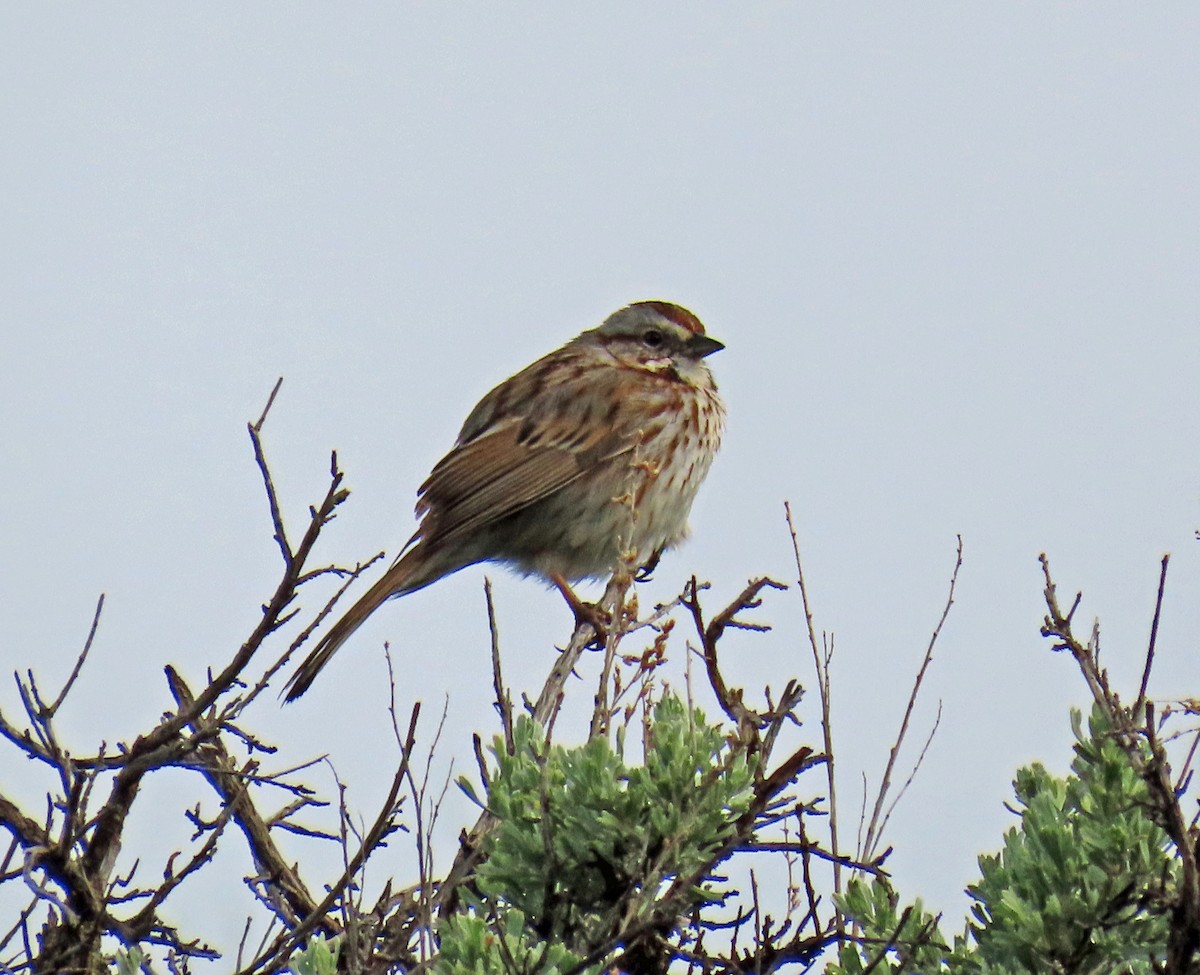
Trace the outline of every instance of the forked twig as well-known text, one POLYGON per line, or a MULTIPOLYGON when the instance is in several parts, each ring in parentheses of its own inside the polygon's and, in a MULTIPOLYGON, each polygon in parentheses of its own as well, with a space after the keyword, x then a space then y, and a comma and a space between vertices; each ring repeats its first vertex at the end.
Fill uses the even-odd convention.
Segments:
POLYGON ((246 975, 262 971, 273 971, 302 942, 309 936, 318 925, 328 923, 328 914, 333 905, 344 893, 367 859, 390 829, 395 813, 400 790, 404 782, 415 743, 415 734, 420 712, 420 703, 416 702, 413 707, 400 763, 387 796, 374 823, 362 839, 354 856, 348 861, 340 878, 330 887, 325 897, 294 929, 279 936, 271 946, 236 975, 246 975))
POLYGON ((1191 821, 1184 813, 1162 742, 1158 739, 1154 705, 1144 697, 1152 662, 1168 558, 1163 558, 1156 609, 1139 695, 1134 708, 1126 708, 1110 685, 1107 674, 1099 664, 1097 626, 1093 626, 1093 636, 1085 646, 1073 633, 1071 619, 1082 598, 1077 595, 1068 614, 1062 612, 1045 553, 1039 556, 1046 584, 1044 594, 1047 610, 1041 632, 1053 641, 1053 650, 1069 650, 1092 694, 1093 701, 1109 726, 1109 732, 1141 779, 1146 783, 1149 798, 1147 813, 1169 838, 1179 858, 1179 881, 1173 897, 1163 970, 1166 974, 1191 972, 1200 943, 1200 863, 1191 821))
POLYGON ((698 597, 700 588, 694 575, 685 588, 681 603, 690 612, 701 644, 709 682, 723 711, 741 729, 757 726, 761 717, 744 704, 741 689, 732 690, 728 687, 720 670, 717 650, 719 641, 728 627, 764 632, 770 629, 767 625, 738 620, 736 614, 761 606, 760 592, 765 588, 787 590, 786 585, 766 577, 751 580, 739 595, 733 600, 706 625, 698 597))
MULTIPOLYGON (((789 502, 785 501, 785 517, 791 538, 799 590, 805 615, 807 633, 817 679, 823 744, 826 761, 825 766, 829 808, 829 823, 828 827, 831 851, 836 857, 840 849, 838 834, 839 823, 831 714, 832 695, 830 666, 833 654, 832 635, 824 652, 816 640, 812 609, 809 602, 797 534, 789 502)), ((832 869, 834 892, 840 894, 843 888, 840 862, 835 858, 832 869)), ((842 929, 842 915, 839 908, 835 919, 840 933, 842 929)))
POLYGON ((874 856, 881 838, 884 824, 883 813, 884 804, 891 785, 891 778, 912 717, 916 701, 926 673, 932 661, 935 646, 953 605, 958 577, 963 561, 963 548, 962 535, 957 537, 956 559, 942 613, 929 641, 925 654, 912 687, 897 736, 889 751, 889 755, 878 791, 860 855, 863 860, 870 862, 874 856))
POLYGON ((882 836, 893 812, 914 781, 925 759, 926 755, 939 727, 942 714, 942 702, 939 700, 936 716, 924 744, 905 781, 891 801, 884 815, 878 833, 882 836))

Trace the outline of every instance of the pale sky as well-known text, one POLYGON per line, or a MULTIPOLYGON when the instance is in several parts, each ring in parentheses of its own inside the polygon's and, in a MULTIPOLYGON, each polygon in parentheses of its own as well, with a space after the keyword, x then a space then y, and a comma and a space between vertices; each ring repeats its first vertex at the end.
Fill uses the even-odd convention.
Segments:
MULTIPOLYGON (((0 308, 6 472, 0 492, 0 661, 5 672, 32 666, 52 686, 68 674, 101 591, 109 599, 92 657, 61 725, 78 753, 140 730, 170 704, 161 668, 171 662, 193 681, 226 662, 253 625, 278 573, 278 555, 244 427, 285 377, 264 437, 293 532, 324 491, 330 449, 337 449, 354 495, 322 542, 320 559, 350 563, 409 538, 415 491, 478 398, 501 379, 633 299, 664 298, 689 306, 728 347, 710 360, 730 409, 726 442, 692 515, 694 534, 642 591, 643 604, 672 598, 692 572, 714 584, 713 607, 759 574, 794 579, 782 504, 793 504, 818 627, 837 634, 835 717, 847 834, 853 837, 862 772, 875 784, 963 537, 966 563, 913 734, 918 745, 942 700, 941 730, 891 829, 895 883, 960 923, 977 854, 999 847, 1014 770, 1035 759, 1061 771, 1070 760, 1067 706, 1085 702, 1081 680, 1038 636, 1042 607, 1038 552, 1048 552, 1062 590, 1084 589, 1083 618, 1101 615, 1106 659, 1117 683, 1136 691, 1162 553, 1174 553, 1152 694, 1196 696, 1200 611, 1200 194, 1200 6, 1179 4, 670 5, 203 5, 7 6, 0 14, 0 308)), ((494 733, 481 567, 385 607, 348 643, 306 699, 282 711, 265 701, 257 720, 287 764, 329 751, 364 816, 373 817, 394 765, 381 644, 388 639, 402 671, 401 704, 423 698, 429 719, 449 700, 440 758, 471 774, 470 732, 494 733)), ((557 594, 492 567, 508 676, 515 689, 536 691, 571 623, 557 594)), ((731 640, 727 669, 751 689, 812 676, 797 593, 773 595, 759 615, 777 625, 773 635, 731 640)), ((136 810, 163 845, 186 832, 172 803, 206 793, 182 772, 136 810)), ((37 771, 0 747, 0 780, 37 805, 37 771)), ((193 902, 220 941, 239 928, 246 904, 193 902)), ((5 714, 19 706, 11 681, 0 688, 5 714)), ((470 817, 456 805, 446 836, 470 817)))

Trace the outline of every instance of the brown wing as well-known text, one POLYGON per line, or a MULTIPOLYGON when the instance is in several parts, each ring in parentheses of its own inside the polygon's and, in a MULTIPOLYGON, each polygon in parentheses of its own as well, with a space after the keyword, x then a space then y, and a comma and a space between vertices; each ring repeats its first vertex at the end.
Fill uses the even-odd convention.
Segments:
POLYGON ((468 418, 457 446, 436 466, 420 490, 417 514, 425 516, 418 534, 425 542, 436 543, 480 529, 547 497, 612 458, 634 449, 632 432, 615 427, 608 404, 617 400, 596 387, 596 376, 590 376, 585 390, 579 371, 567 367, 560 383, 533 383, 541 361, 490 392, 468 418), (517 390, 526 393, 519 416, 513 409, 517 390))

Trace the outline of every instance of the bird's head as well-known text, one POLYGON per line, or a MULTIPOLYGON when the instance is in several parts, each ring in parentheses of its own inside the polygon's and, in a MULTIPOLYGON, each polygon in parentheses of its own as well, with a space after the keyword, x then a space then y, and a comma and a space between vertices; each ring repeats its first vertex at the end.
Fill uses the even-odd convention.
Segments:
POLYGON ((625 366, 698 385, 712 381, 702 360, 709 355, 724 348, 723 344, 707 335, 703 325, 695 315, 681 306, 663 301, 653 300, 634 303, 619 310, 607 318, 603 324, 585 335, 593 338, 625 366))

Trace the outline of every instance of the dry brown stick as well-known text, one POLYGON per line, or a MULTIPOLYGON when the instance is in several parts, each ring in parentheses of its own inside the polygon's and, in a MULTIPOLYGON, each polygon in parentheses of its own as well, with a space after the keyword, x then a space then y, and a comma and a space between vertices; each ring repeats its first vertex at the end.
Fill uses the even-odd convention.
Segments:
POLYGON ((17 804, 0 794, 0 825, 7 829, 22 849, 38 853, 51 852, 54 846, 45 827, 25 814, 17 804))
MULTIPOLYGON (((36 895, 21 912, 17 920, 13 925, 0 939, 0 951, 6 949, 8 945, 18 934, 22 934, 26 944, 25 959, 32 959, 32 953, 31 946, 29 942, 28 923, 41 903, 41 899, 36 895)), ((0 955, 0 971, 7 971, 5 959, 0 955)))
POLYGON ((680 603, 691 613, 701 644, 709 683, 723 711, 744 733, 749 729, 756 729, 760 716, 744 704, 741 689, 732 690, 727 686, 719 666, 717 648, 724 631, 729 627, 759 631, 769 630, 766 625, 738 621, 737 613, 761 606, 760 592, 767 587, 785 591, 787 586, 766 577, 751 580, 740 594, 733 600, 706 625, 698 596, 699 589, 696 578, 691 578, 680 603))
MULTIPOLYGON (((284 379, 280 377, 269 395, 268 400, 258 420, 247 425, 253 447, 256 462, 265 486, 274 532, 274 538, 280 549, 285 565, 290 569, 293 555, 286 537, 286 532, 277 495, 265 456, 260 433, 284 379)), ((333 462, 336 467, 336 452, 333 462)))
POLYGON ((507 753, 512 754, 514 750, 513 727, 513 712, 511 695, 504 683, 501 664, 500 643, 492 589, 490 578, 484 577, 484 590, 490 637, 493 683, 495 695, 495 704, 501 723, 507 753))
MULTIPOLYGON (((567 680, 585 650, 596 638, 595 630, 588 622, 580 621, 576 626, 567 648, 561 652, 553 665, 536 702, 528 711, 541 726, 546 726, 561 706, 563 691, 567 680)), ((603 607, 613 607, 616 603, 617 595, 621 587, 621 580, 614 574, 599 605, 603 607)))
POLYGON ((1177 795, 1184 789, 1190 778, 1192 771, 1192 766, 1200 741, 1200 729, 1195 729, 1189 732, 1192 740, 1174 783, 1174 791, 1177 795))
POLYGON ((1115 724, 1115 715, 1113 714, 1103 676, 1087 648, 1083 646, 1073 634, 1072 618, 1081 601, 1082 593, 1077 593, 1069 612, 1064 615, 1057 600, 1057 588, 1052 579, 1047 557, 1043 552, 1039 557, 1045 582, 1044 597, 1048 611, 1041 628, 1041 635, 1056 638, 1055 650, 1067 649, 1076 661, 1095 701, 1115 724))
POLYGON ((914 781, 925 759, 926 755, 939 727, 942 714, 942 704, 939 700, 936 716, 924 744, 905 781, 889 805, 883 817, 879 831, 880 836, 884 833, 891 816, 898 804, 914 781))
POLYGON ((1184 975, 1193 971, 1193 961, 1200 947, 1200 866, 1197 862, 1197 845, 1177 797, 1173 791, 1167 757, 1154 731, 1154 709, 1152 702, 1145 702, 1145 732, 1153 759, 1143 767, 1142 774, 1153 796, 1157 798, 1163 828, 1177 849, 1181 862, 1182 881, 1171 917, 1164 971, 1170 975, 1184 975))
POLYGON ((148 933, 160 924, 158 910, 169 896, 190 876, 194 874, 211 860, 226 826, 235 814, 232 806, 225 806, 214 823, 209 826, 209 834, 200 848, 192 856, 182 870, 175 871, 172 865, 164 871, 164 881, 153 890, 143 906, 128 922, 131 929, 139 934, 148 933))
MULTIPOLYGON (((737 620, 737 614, 749 609, 759 608, 762 601, 758 596, 764 587, 786 592, 787 586, 768 577, 761 577, 750 581, 740 594, 715 616, 705 629, 705 636, 714 644, 719 641, 727 628, 743 629, 758 632, 770 632, 770 625, 737 620)), ((693 599, 699 590, 693 577, 691 588, 693 599)))
MULTIPOLYGON (((302 572, 317 535, 347 494, 340 487, 341 475, 333 461, 333 481, 321 507, 312 509, 312 520, 301 544, 293 553, 287 544, 276 495, 259 436, 270 402, 250 433, 264 478, 277 535, 285 551, 286 571, 270 604, 264 607, 262 621, 225 670, 212 680, 199 697, 177 697, 180 709, 118 755, 107 755, 103 746, 97 758, 70 761, 55 740, 51 720, 75 682, 94 639, 103 602, 101 597, 85 647, 60 694, 49 705, 43 700, 31 673, 28 687, 18 682, 31 719, 31 728, 42 740, 35 741, 30 731, 19 731, 0 718, 3 732, 28 754, 47 760, 63 774, 65 819, 60 840, 51 841, 50 833, 28 862, 30 871, 38 871, 63 886, 70 909, 81 921, 77 941, 91 940, 93 933, 104 929, 127 941, 140 936, 143 928, 154 928, 146 934, 153 941, 175 944, 187 954, 187 944, 174 941, 175 933, 154 920, 155 909, 186 875, 197 869, 217 836, 216 831, 191 863, 152 893, 148 907, 126 923, 107 915, 108 905, 142 895, 113 890, 112 883, 127 885, 132 876, 109 881, 128 815, 145 773, 168 764, 178 764, 189 755, 209 756, 208 739, 219 740, 220 724, 212 720, 210 705, 238 681, 243 668, 262 641, 294 614, 286 611, 299 584, 315 575, 302 572), (85 816, 87 794, 98 770, 116 770, 111 791, 99 814, 88 823, 89 837, 76 862, 67 857, 74 837, 83 834, 75 820, 85 816)), ((231 781, 225 791, 227 800, 237 785, 245 795, 246 775, 240 775, 230 762, 231 781)), ((15 819, 10 824, 20 834, 25 823, 15 819)), ((73 921, 62 937, 76 937, 73 921)), ((236 798, 226 804, 227 811, 237 805, 236 798)))
POLYGON ((82 650, 77 659, 70 675, 54 701, 46 710, 46 716, 51 719, 57 712, 80 674, 83 665, 91 649, 97 630, 105 599, 105 594, 100 593, 90 628, 82 650))
POLYGON ((49 900, 59 905, 63 923, 43 931, 41 962, 49 970, 56 970, 54 966, 75 964, 86 955, 104 930, 111 931, 127 943, 134 943, 125 924, 108 916, 103 890, 108 884, 97 881, 98 871, 82 858, 73 856, 54 842, 46 828, 24 814, 16 804, 0 795, 0 824, 16 838, 26 854, 24 873, 27 881, 42 900, 49 900), (64 893, 61 899, 36 883, 34 876, 39 871, 64 893))
POLYGON ((1181 879, 1170 916, 1166 956, 1162 971, 1171 975, 1182 975, 1191 971, 1194 958, 1200 948, 1200 866, 1197 862, 1196 843, 1175 791, 1165 751, 1156 734, 1153 702, 1143 701, 1144 716, 1135 714, 1121 705, 1097 659, 1095 636, 1086 648, 1072 633, 1071 618, 1081 599, 1077 596, 1069 614, 1062 614, 1046 556, 1042 553, 1040 560, 1046 582, 1045 595, 1047 614, 1042 627, 1042 634, 1055 640, 1054 650, 1066 649, 1071 652, 1096 704, 1105 716, 1114 739, 1126 754, 1131 766, 1147 785, 1150 817, 1168 836, 1180 859, 1181 879), (1150 748, 1148 757, 1143 742, 1150 748))
POLYGON ((846 855, 836 855, 822 848, 817 844, 806 841, 798 842, 782 841, 754 841, 738 848, 738 852, 752 853, 757 852, 791 852, 807 854, 830 863, 840 865, 858 871, 881 877, 889 876, 888 871, 877 863, 865 862, 846 855))
POLYGON ((1154 612, 1142 676, 1137 699, 1132 709, 1132 713, 1137 714, 1141 711, 1146 698, 1147 689, 1153 664, 1157 637, 1165 589, 1165 583, 1170 555, 1165 553, 1161 561, 1161 569, 1157 592, 1154 612))
POLYGON ((874 958, 863 970, 862 975, 869 975, 875 968, 879 966, 886 956, 887 952, 897 945, 899 937, 913 911, 911 904, 904 909, 892 934, 882 946, 874 958))
POLYGON ((615 704, 609 702, 609 687, 619 645, 626 631, 626 612, 625 599, 633 577, 623 570, 619 570, 613 577, 616 590, 611 603, 611 622, 605 634, 604 656, 593 704, 593 711, 589 731, 589 739, 607 734, 615 704))
POLYGON ((16 853, 20 848, 20 843, 15 835, 10 835, 10 841, 8 850, 3 857, 0 857, 0 884, 21 875, 21 870, 15 870, 10 873, 9 868, 16 853))
POLYGON ((589 727, 589 739, 605 736, 609 730, 614 706, 609 699, 609 687, 616 658, 616 642, 620 637, 611 630, 606 635, 605 645, 603 649, 604 658, 601 667, 601 671, 593 699, 593 711, 589 727))
MULTIPOLYGON (((801 846, 800 854, 801 862, 801 874, 807 901, 807 913, 805 919, 800 923, 801 928, 810 921, 817 923, 820 899, 817 893, 812 874, 812 848, 817 845, 809 841, 803 811, 797 810, 796 815, 797 825, 801 846)), ((836 856, 836 848, 832 848, 831 854, 836 856)))
POLYGON ((20 728, 6 719, 0 710, 0 737, 6 738, 10 742, 29 758, 42 762, 57 770, 53 757, 39 742, 35 742, 29 729, 20 728))
POLYGON ((926 673, 932 661, 935 646, 953 605, 958 576, 963 562, 963 544, 961 534, 957 539, 956 559, 945 604, 938 622, 929 640, 925 654, 912 687, 897 736, 889 751, 889 755, 873 808, 860 856, 864 861, 870 861, 875 855, 877 846, 882 836, 883 823, 881 819, 884 803, 891 785, 891 778, 901 748, 907 733, 917 699, 926 673))
MULTIPOLYGON (((147 734, 138 737, 128 749, 118 754, 72 758, 74 766, 80 769, 114 769, 133 764, 149 767, 173 760, 176 756, 179 732, 202 714, 239 679, 244 669, 263 642, 287 620, 283 613, 294 599, 297 581, 322 529, 350 493, 341 487, 342 473, 335 469, 325 497, 319 507, 311 509, 312 516, 304 537, 292 557, 269 603, 263 607, 263 617, 224 669, 211 680, 189 708, 168 716, 147 734)), ((34 743, 28 733, 15 728, 0 715, 0 733, 30 755, 58 768, 51 750, 34 743)))
MULTIPOLYGON (((418 869, 418 889, 417 896, 424 922, 423 941, 428 939, 428 931, 432 924, 433 899, 432 892, 434 885, 432 873, 434 859, 433 852, 433 834, 440 810, 440 805, 449 784, 449 770, 439 800, 430 806, 429 823, 424 822, 427 805, 427 791, 432 772, 433 758, 448 718, 449 700, 445 699, 440 719, 427 752, 425 766, 420 784, 416 780, 411 761, 407 764, 406 777, 413 802, 413 835, 416 849, 418 869)), ((424 954, 427 945, 423 944, 421 949, 424 954)))
POLYGON ((248 965, 238 971, 237 975, 250 975, 254 972, 272 971, 287 958, 297 945, 319 925, 328 922, 328 912, 357 874, 367 859, 386 835, 395 814, 395 809, 400 790, 404 782, 415 743, 415 734, 420 712, 420 701, 413 705, 400 765, 395 775, 387 797, 376 819, 362 840, 357 851, 347 864, 341 877, 330 887, 326 896, 294 929, 279 936, 271 946, 248 965))
MULTIPOLYGON (((831 715, 831 689, 830 666, 832 659, 832 639, 828 645, 828 652, 823 654, 816 640, 812 609, 809 602, 797 534, 789 502, 785 501, 785 517, 791 538, 797 575, 797 583, 805 616, 807 633, 813 657, 818 688, 823 746, 826 758, 826 776, 829 806, 829 833, 831 850, 836 855, 840 849, 838 834, 839 825, 835 768, 831 715)), ((833 891, 838 894, 842 893, 841 865, 835 860, 833 867, 833 891)), ((842 914, 839 908, 835 914, 835 922, 840 933, 843 927, 842 914)))
MULTIPOLYGON (((81 785, 79 774, 64 748, 59 744, 52 715, 41 694, 34 671, 30 668, 26 672, 24 680, 16 679, 17 689, 29 722, 29 727, 36 736, 48 759, 48 763, 58 775, 63 797, 73 797, 81 785)), ((68 847, 73 840, 71 836, 66 842, 68 847)))
POLYGON ((796 679, 790 679, 784 687, 778 704, 772 703, 769 687, 767 693, 769 709, 762 716, 767 723, 766 732, 761 737, 761 753, 765 761, 772 753, 778 737, 784 727, 785 722, 800 724, 794 713, 806 693, 803 687, 796 679))
MULTIPOLYGON (((256 868, 292 912, 292 918, 280 918, 285 921, 310 916, 316 908, 316 902, 293 865, 286 860, 271 834, 271 827, 252 802, 245 776, 241 774, 219 735, 213 735, 199 751, 197 757, 202 772, 243 834, 256 868)), ((181 709, 189 709, 194 696, 181 676, 168 666, 167 671, 171 690, 181 709)), ((198 735, 203 727, 195 727, 198 735)), ((198 719, 194 724, 203 726, 198 719)))

